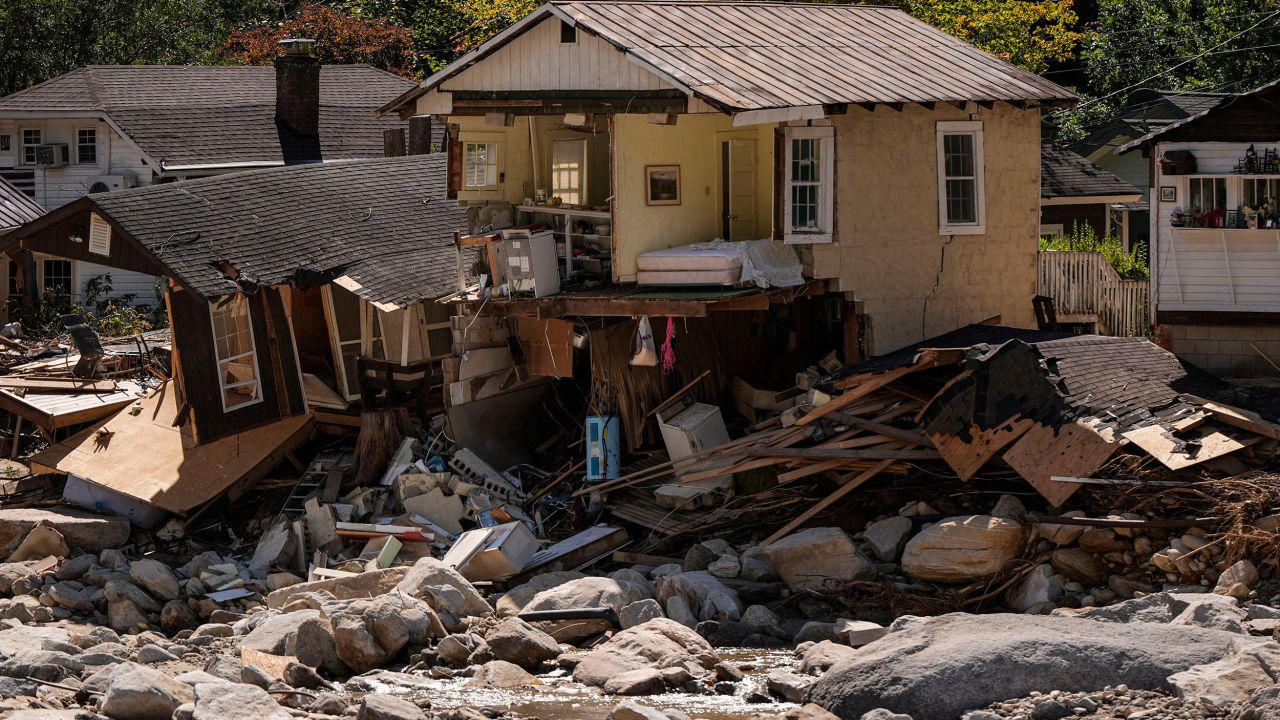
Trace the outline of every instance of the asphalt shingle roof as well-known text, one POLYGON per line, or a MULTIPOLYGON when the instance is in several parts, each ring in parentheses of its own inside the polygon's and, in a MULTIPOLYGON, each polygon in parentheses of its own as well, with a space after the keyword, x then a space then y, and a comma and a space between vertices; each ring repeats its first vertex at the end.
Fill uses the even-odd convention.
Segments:
POLYGON ((239 288, 219 266, 227 262, 245 278, 260 285, 323 283, 344 275, 364 286, 355 292, 372 301, 400 306, 442 296, 457 288, 454 231, 467 230, 466 210, 446 198, 446 155, 438 154, 335 162, 258 170, 92 195, 88 200, 161 260, 179 280, 206 298, 235 293, 239 288))
POLYGON ((0 232, 14 228, 41 217, 45 212, 43 208, 31 198, 4 179, 0 177, 0 232))
POLYGON ((1043 141, 1041 151, 1041 197, 1046 198, 1129 195, 1141 196, 1142 191, 1069 149, 1057 147, 1053 142, 1043 141))
MULTIPOLYGON (((167 167, 283 162, 288 143, 275 124, 275 68, 264 66, 87 66, 0 99, 0 116, 7 112, 103 113, 156 161, 167 167)), ((383 155, 382 129, 406 127, 398 118, 376 118, 374 112, 386 102, 413 87, 415 83, 366 65, 328 65, 321 68, 320 143, 323 160, 377 157, 383 155)))

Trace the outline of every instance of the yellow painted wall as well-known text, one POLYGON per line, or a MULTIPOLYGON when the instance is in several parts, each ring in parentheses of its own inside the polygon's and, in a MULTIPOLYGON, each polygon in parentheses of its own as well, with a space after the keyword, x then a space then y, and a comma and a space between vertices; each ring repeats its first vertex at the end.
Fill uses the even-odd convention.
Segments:
MULTIPOLYGON (((734 131, 729 117, 721 114, 680 115, 675 125, 652 124, 645 115, 614 115, 615 201, 614 233, 615 239, 614 273, 620 282, 634 282, 636 277, 636 256, 647 251, 712 240, 722 235, 719 195, 719 133, 734 131), (680 165, 682 203, 675 206, 650 206, 646 204, 645 167, 652 165, 680 165)), ((759 236, 766 237, 771 229, 772 202, 773 127, 760 126, 747 131, 758 135, 759 236)))
POLYGON ((1040 114, 999 104, 992 110, 979 109, 977 116, 984 124, 986 234, 939 236, 935 123, 940 120, 969 120, 968 114, 950 105, 932 110, 909 105, 900 112, 879 106, 873 113, 852 107, 847 115, 830 117, 836 129, 836 243, 813 246, 811 258, 815 277, 838 278, 839 289, 852 294, 870 318, 868 349, 878 355, 998 314, 1005 325, 1034 327, 1032 299, 1035 293, 1039 189, 1040 114))
POLYGON ((602 121, 601 130, 595 134, 566 130, 559 116, 533 118, 533 136, 537 142, 537 161, 540 171, 536 176, 533 171, 534 154, 531 150, 529 117, 517 117, 512 126, 486 125, 483 117, 467 116, 449 117, 449 123, 459 125, 460 141, 497 142, 502 145, 499 171, 503 176, 500 189, 496 191, 459 191, 459 200, 477 202, 501 200, 517 204, 527 197, 532 198, 539 187, 550 189, 550 141, 554 138, 582 137, 589 140, 589 202, 600 203, 609 195, 609 147, 607 133, 602 121))

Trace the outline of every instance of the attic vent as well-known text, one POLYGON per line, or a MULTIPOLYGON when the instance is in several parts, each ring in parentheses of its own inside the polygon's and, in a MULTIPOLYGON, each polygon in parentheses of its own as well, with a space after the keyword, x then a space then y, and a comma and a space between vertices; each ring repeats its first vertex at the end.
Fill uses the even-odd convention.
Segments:
POLYGON ((576 43, 576 26, 567 22, 562 19, 560 27, 560 42, 563 44, 569 44, 576 43))

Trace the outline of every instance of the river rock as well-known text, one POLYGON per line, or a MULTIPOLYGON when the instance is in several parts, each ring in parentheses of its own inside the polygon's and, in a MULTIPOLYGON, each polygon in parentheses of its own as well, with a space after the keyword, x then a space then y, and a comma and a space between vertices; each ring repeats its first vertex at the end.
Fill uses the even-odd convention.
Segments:
POLYGON ((393 591, 408 574, 411 568, 403 567, 397 567, 368 571, 347 577, 325 579, 301 583, 270 592, 267 597, 267 606, 272 609, 282 608, 295 597, 308 593, 323 592, 330 593, 336 600, 346 600, 379 596, 393 591))
POLYGON ((1214 594, 1229 595, 1238 599, 1244 599, 1248 597, 1249 591, 1258 582, 1259 576, 1257 569, 1250 560, 1244 559, 1235 563, 1221 573, 1214 588, 1214 594), (1236 586, 1243 586, 1244 591, 1240 592, 1236 586))
POLYGON ((856 655, 858 651, 847 645, 841 644, 828 640, 814 643, 803 651, 799 668, 803 674, 814 674, 826 671, 834 665, 846 659, 856 655))
POLYGON ((478 648, 487 647, 487 643, 480 636, 470 633, 451 634, 440 640, 435 649, 438 658, 447 664, 456 668, 466 667, 469 659, 478 648))
POLYGON ((1193 667, 1170 676, 1169 681, 1177 690, 1180 698, 1189 701, 1196 701, 1216 707, 1228 707, 1246 701, 1255 691, 1277 684, 1273 674, 1280 665, 1280 648, 1273 643, 1252 644, 1235 647, 1221 659, 1215 662, 1193 667))
POLYGON ((492 660, 480 666, 469 682, 468 685, 505 689, 512 689, 541 684, 538 679, 513 663, 500 660, 492 660))
POLYGON ((768 558, 765 549, 761 547, 753 547, 744 551, 740 557, 741 570, 739 576, 742 579, 754 582, 772 582, 779 579, 778 573, 768 558))
POLYGON ((508 591, 499 598, 495 604, 495 612, 500 617, 507 617, 515 615, 522 611, 525 607, 538 593, 574 580, 578 580, 588 576, 576 571, 554 571, 535 576, 526 582, 508 591))
POLYGON ((493 610, 470 582, 454 569, 431 557, 423 557, 415 563, 398 585, 400 591, 428 602, 434 610, 460 618, 491 615, 493 610), (450 588, 455 592, 448 592, 443 588, 450 588))
POLYGON ((169 720, 180 705, 194 701, 194 694, 191 687, 159 671, 131 663, 122 663, 112 668, 100 704, 101 712, 114 720, 169 720))
POLYGON ((153 664, 174 661, 178 659, 175 655, 164 649, 156 645, 146 645, 138 650, 136 661, 142 664, 153 664))
POLYGON ((872 562, 859 553, 851 538, 840 528, 825 527, 806 529, 783 538, 766 546, 765 551, 770 562, 790 589, 794 591, 823 590, 827 581, 840 582, 874 577, 875 569, 872 562))
POLYGON ((668 598, 665 602, 665 606, 666 616, 682 625, 692 629, 698 625, 697 619, 689 605, 687 600, 681 595, 675 595, 668 598))
POLYGON ((427 603, 400 593, 393 593, 368 599, 326 602, 322 609, 333 629, 336 657, 358 674, 378 668, 400 653, 406 647, 424 645, 428 640, 445 637, 446 632, 438 617, 427 603))
POLYGON ((664 602, 671 597, 677 595, 683 596, 700 620, 740 620, 743 607, 737 593, 708 572, 698 571, 686 572, 663 576, 656 581, 657 599, 664 602))
POLYGON ((176 633, 182 630, 192 630, 202 624, 199 615, 184 602, 180 600, 172 600, 165 604, 161 611, 160 618, 161 627, 167 632, 176 633))
MULTIPOLYGON (((1280 684, 1255 691, 1236 711, 1235 720, 1275 720, 1280 719, 1280 684)), ((1280 518, 1280 516, 1267 516, 1269 517, 1280 518)))
POLYGON ((1080 582, 1088 586, 1095 586, 1103 583, 1107 577, 1108 571, 1107 565, 1099 558, 1089 551, 1079 548, 1061 548, 1051 553, 1050 562, 1053 569, 1070 579, 1080 582))
POLYGON ((266 691, 259 687, 248 684, 219 682, 195 684, 194 691, 195 700, 194 705, 193 720, 292 720, 292 715, 276 703, 266 691))
POLYGON ((666 689, 662 674, 657 670, 652 668, 641 668, 634 670, 618 673, 606 680, 603 686, 604 693, 611 695, 648 695, 662 692, 666 689))
MULTIPOLYGON (((629 581, 605 577, 584 577, 542 590, 526 604, 523 611, 527 612, 595 607, 608 607, 619 613, 626 605, 651 597, 648 586, 629 581)), ((612 628, 612 624, 603 620, 571 620, 544 623, 547 632, 558 641, 572 643, 597 635, 612 628)))
POLYGON ((623 607, 618 613, 621 628, 626 629, 640 625, 649 620, 656 618, 665 617, 661 605, 656 599, 646 599, 631 603, 623 607))
POLYGON ((869 524, 865 529, 863 534, 868 545, 877 558, 884 562, 895 562, 913 528, 913 522, 908 518, 900 516, 893 516, 869 524))
POLYGON ((934 582, 959 583, 982 578, 996 573, 1007 563, 1020 555, 1025 545, 1026 532, 1021 524, 1011 520, 985 515, 948 518, 925 528, 908 542, 902 557, 902 569, 913 578, 934 582))
POLYGON ((489 631, 485 639, 496 659, 508 661, 530 671, 537 669, 544 662, 556 658, 560 653, 558 644, 552 637, 517 618, 509 618, 502 621, 489 631))
POLYGON ((1064 590, 1052 566, 1048 564, 1043 564, 1030 571, 1009 598, 1009 606, 1020 612, 1040 611, 1044 612, 1053 609, 1053 605, 1062 597, 1064 590))
POLYGON ((108 624, 113 629, 121 633, 127 633, 136 632, 149 627, 149 618, 135 603, 127 599, 120 598, 115 600, 108 600, 107 611, 108 624))
POLYGON ((27 535, 36 524, 44 522, 60 533, 70 548, 97 554, 106 549, 120 547, 128 542, 131 534, 131 524, 125 518, 114 515, 99 515, 72 508, 60 506, 46 509, 28 508, 0 508, 0 557, 7 557, 27 535))
POLYGON ((364 696, 356 715, 356 720, 425 720, 425 715, 422 710, 412 703, 405 699, 384 695, 376 694, 364 696))
POLYGON ((179 597, 180 591, 178 581, 169 567, 154 559, 145 558, 130 563, 130 575, 133 580, 153 596, 164 601, 174 600, 179 597))
MULTIPOLYGON (((1057 546, 1068 546, 1074 544, 1085 531, 1087 526, 1049 523, 1043 523, 1035 525, 1035 537, 1047 540, 1057 546)), ((1071 511, 1062 513, 1062 517, 1071 517, 1082 518, 1087 515, 1081 511, 1071 511)))
POLYGON ((109 603, 121 600, 127 600, 144 612, 153 613, 159 613, 162 608, 161 604, 138 586, 126 580, 112 579, 107 581, 104 587, 104 592, 106 599, 109 603))
POLYGON ((675 720, 657 709, 638 704, 631 700, 623 700, 611 711, 606 720, 675 720))
POLYGON ((701 658, 715 658, 711 645, 694 631, 668 618, 658 618, 636 627, 621 631, 583 657, 574 670, 574 679, 585 684, 602 687, 608 679, 620 673, 646 668, 660 669, 686 662, 701 664, 701 658))
POLYGON ((1234 648, 1260 642, 1229 633, 1187 626, 1103 623, 1079 618, 1006 614, 972 615, 956 613, 935 618, 915 620, 832 667, 814 686, 806 697, 847 720, 860 718, 863 713, 881 706, 911 715, 918 720, 948 720, 998 701, 1026 696, 1033 691, 1089 692, 1120 684, 1139 689, 1171 688, 1167 677, 1199 665, 1218 661, 1234 648))
POLYGON ((298 629, 303 622, 321 618, 321 613, 317 610, 302 610, 296 612, 271 615, 258 623, 242 640, 242 646, 270 654, 279 655, 295 655, 298 629))

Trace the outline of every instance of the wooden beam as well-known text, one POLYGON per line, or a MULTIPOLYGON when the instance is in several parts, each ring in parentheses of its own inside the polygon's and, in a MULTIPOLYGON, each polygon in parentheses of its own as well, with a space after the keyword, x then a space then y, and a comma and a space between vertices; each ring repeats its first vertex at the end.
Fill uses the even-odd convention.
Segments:
POLYGON ((926 449, 877 449, 782 448, 758 447, 745 449, 739 452, 747 456, 756 457, 799 458, 814 459, 925 460, 940 460, 941 456, 936 450, 926 449))
POLYGON ((786 536, 812 518, 857 488, 877 475, 892 464, 892 460, 884 460, 851 479, 834 492, 810 508, 764 540, 761 545, 766 546, 786 536))

